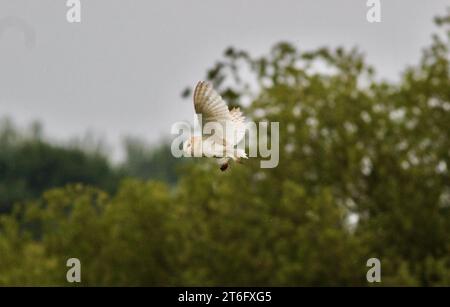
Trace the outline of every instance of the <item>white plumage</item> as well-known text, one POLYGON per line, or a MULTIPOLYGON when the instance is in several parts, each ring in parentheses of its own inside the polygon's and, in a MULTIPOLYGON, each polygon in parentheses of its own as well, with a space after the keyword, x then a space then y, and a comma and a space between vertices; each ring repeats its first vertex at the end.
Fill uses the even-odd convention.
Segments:
POLYGON ((230 158, 238 162, 242 158, 247 158, 245 150, 235 147, 242 141, 245 136, 245 119, 239 108, 234 108, 230 111, 221 96, 215 91, 210 83, 202 81, 197 84, 195 89, 193 98, 195 111, 197 115, 201 115, 198 120, 202 125, 202 129, 203 133, 211 133, 211 135, 204 135, 201 137, 192 137, 183 143, 183 150, 190 155, 212 157, 218 158, 219 163, 221 166, 221 170, 225 170, 228 166, 228 162, 230 158))

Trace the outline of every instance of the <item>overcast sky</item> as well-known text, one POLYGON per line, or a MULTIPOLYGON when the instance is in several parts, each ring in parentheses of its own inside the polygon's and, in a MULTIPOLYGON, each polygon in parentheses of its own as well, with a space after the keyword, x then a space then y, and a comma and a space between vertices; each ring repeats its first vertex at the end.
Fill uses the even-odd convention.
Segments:
POLYGON ((151 142, 157 141, 161 135, 168 135, 173 121, 192 120, 193 112, 192 103, 180 98, 180 93, 186 86, 204 78, 206 69, 221 57, 224 49, 230 45, 247 50, 256 55, 264 54, 275 43, 281 40, 293 42, 303 50, 325 45, 332 46, 342 45, 350 47, 357 45, 366 53, 368 62, 376 67, 379 76, 393 80, 397 79, 404 66, 418 61, 422 47, 430 43, 430 35, 435 29, 432 19, 436 14, 443 14, 449 0, 381 0, 382 23, 367 23, 366 18, 366 0, 310 0, 306 1, 218 0, 133 0, 81 0, 81 23, 67 23, 66 18, 66 0, 0 0, 0 116, 10 115, 21 127, 33 120, 39 120, 44 124, 46 134, 57 140, 84 134, 88 130, 106 138, 115 148, 124 134, 140 136, 151 142))

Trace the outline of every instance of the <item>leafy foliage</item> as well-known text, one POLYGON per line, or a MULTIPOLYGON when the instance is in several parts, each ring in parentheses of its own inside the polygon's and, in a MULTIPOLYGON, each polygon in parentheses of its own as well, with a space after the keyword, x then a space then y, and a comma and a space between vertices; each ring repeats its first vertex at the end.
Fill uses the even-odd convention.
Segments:
POLYGON ((9 212, 14 203, 38 197, 47 189, 64 185, 74 182, 79 182, 94 185, 111 192, 115 189, 120 178, 118 173, 113 169, 105 156, 96 151, 89 153, 82 149, 74 147, 69 148, 49 143, 42 138, 40 128, 37 124, 27 133, 20 133, 10 120, 4 119, 1 124, 0 139, 0 212, 9 212))
POLYGON ((173 185, 177 182, 178 178, 177 170, 185 161, 174 157, 171 153, 170 142, 166 140, 162 141, 158 146, 149 146, 142 140, 137 138, 129 137, 125 139, 126 160, 121 166, 122 171, 125 176, 140 178, 145 180, 154 179, 163 181, 173 185))

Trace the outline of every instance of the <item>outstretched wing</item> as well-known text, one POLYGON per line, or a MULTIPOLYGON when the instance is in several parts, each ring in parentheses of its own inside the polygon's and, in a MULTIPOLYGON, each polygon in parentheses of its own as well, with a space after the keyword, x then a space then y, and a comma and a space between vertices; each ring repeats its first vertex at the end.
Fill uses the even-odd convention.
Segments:
POLYGON ((222 131, 214 131, 214 142, 226 146, 233 146, 238 144, 242 140, 245 135, 245 127, 244 118, 239 108, 234 108, 233 110, 229 111, 225 102, 219 94, 215 91, 210 83, 202 81, 197 84, 194 93, 194 104, 196 113, 202 115, 202 126, 210 122, 214 122, 222 126, 222 131))
POLYGON ((210 83, 204 81, 200 81, 197 85, 194 92, 194 105, 196 113, 202 115, 202 121, 204 125, 207 122, 223 122, 231 119, 230 113, 227 106, 225 102, 219 94, 215 91, 210 83))
POLYGON ((245 118, 240 110, 240 108, 234 108, 230 111, 230 115, 233 125, 233 130, 232 135, 227 134, 227 140, 233 144, 231 145, 236 145, 241 142, 245 135, 246 128, 245 123, 245 118))

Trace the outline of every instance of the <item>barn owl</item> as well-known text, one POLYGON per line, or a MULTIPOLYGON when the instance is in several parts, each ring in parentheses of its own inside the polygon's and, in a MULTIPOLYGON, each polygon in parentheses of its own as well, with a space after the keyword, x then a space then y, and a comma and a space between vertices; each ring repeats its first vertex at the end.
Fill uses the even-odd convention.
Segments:
POLYGON ((202 81, 196 85, 193 98, 195 111, 202 129, 202 136, 192 136, 183 143, 183 152, 189 156, 199 156, 216 158, 220 166, 220 171, 225 171, 228 167, 230 158, 238 163, 243 158, 247 158, 245 150, 236 147, 243 139, 245 135, 245 119, 239 108, 234 108, 230 111, 221 96, 215 91, 210 83, 202 81), (208 133, 212 135, 203 135, 208 133))

